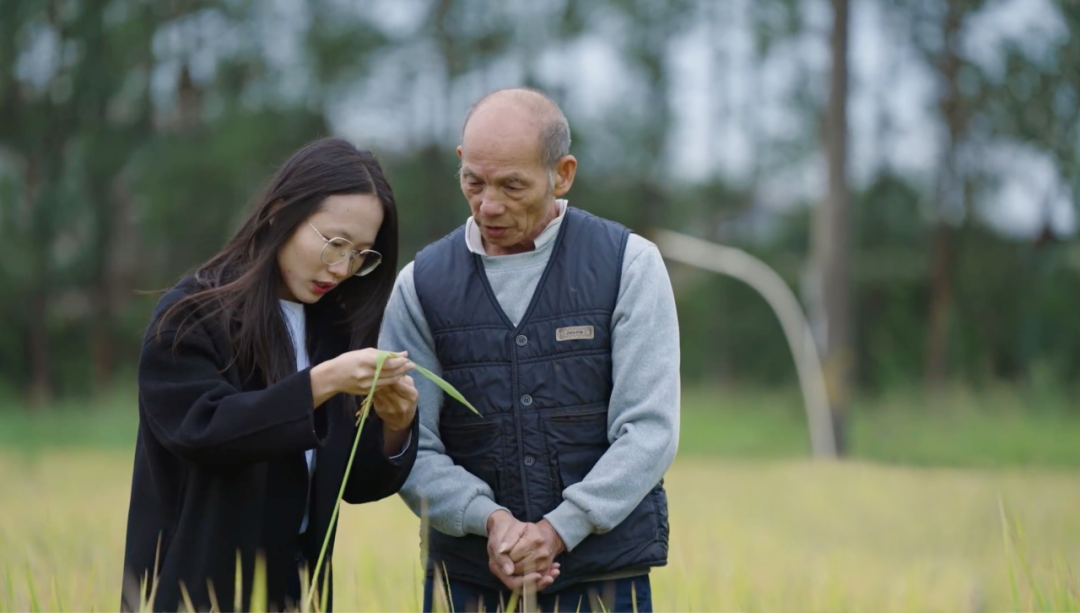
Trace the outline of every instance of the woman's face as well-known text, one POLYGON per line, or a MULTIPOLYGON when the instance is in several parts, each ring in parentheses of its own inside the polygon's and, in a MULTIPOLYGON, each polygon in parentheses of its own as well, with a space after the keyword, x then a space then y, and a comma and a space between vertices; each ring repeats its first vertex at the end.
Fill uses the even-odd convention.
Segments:
POLYGON ((310 304, 316 303, 339 284, 346 280, 365 264, 364 258, 342 256, 354 250, 358 252, 372 248, 383 220, 383 206, 376 196, 370 194, 336 195, 328 197, 314 214, 298 226, 292 235, 279 251, 277 258, 283 283, 278 296, 286 300, 310 304))

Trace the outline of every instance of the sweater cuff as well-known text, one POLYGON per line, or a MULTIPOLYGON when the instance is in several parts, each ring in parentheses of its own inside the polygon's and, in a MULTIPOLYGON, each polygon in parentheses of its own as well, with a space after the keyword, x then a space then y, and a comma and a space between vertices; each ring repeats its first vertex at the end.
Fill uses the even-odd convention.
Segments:
POLYGON ((564 500, 558 507, 549 513, 545 517, 563 541, 567 551, 571 551, 582 541, 593 532, 593 526, 586 512, 569 500, 564 500))
POLYGON ((464 533, 477 535, 487 537, 487 521, 492 512, 498 510, 508 510, 486 496, 481 495, 474 497, 465 510, 463 521, 463 529, 464 533))

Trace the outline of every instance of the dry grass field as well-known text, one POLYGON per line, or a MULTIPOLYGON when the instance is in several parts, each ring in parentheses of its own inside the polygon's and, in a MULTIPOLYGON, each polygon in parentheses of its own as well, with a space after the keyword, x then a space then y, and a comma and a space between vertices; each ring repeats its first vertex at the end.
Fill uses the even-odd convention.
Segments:
MULTIPOLYGON (((1076 610, 1080 563, 1080 470, 894 468, 862 463, 824 465, 788 460, 747 462, 681 457, 668 475, 672 522, 671 564, 653 573, 656 611, 899 611, 984 612, 1035 609, 1076 610), (1024 562, 1007 549, 998 500, 1022 530, 1024 562), (1020 602, 1014 606, 1009 570, 1014 571, 1020 602), (1033 586, 1043 591, 1041 608, 1033 586)), ((0 451, 0 611, 53 610, 117 610, 125 517, 131 454, 121 451, 53 451, 37 454, 0 451)), ((418 521, 397 498, 364 507, 345 508, 335 567, 338 587, 334 604, 337 611, 416 611, 420 604, 418 521)))

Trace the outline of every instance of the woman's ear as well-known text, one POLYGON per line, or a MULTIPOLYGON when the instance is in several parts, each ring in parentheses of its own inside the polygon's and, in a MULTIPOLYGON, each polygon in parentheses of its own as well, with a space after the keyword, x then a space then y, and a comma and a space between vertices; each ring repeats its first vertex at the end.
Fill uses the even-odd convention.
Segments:
POLYGON ((270 204, 267 215, 268 215, 268 223, 271 227, 274 222, 274 216, 280 209, 284 204, 283 199, 279 199, 270 204))

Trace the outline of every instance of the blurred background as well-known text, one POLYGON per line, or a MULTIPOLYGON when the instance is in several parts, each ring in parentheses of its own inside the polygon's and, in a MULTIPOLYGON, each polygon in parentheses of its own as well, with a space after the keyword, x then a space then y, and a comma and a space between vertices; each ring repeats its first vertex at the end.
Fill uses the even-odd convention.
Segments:
MULTIPOLYGON (((336 134, 375 151, 390 174, 401 213, 402 261, 464 221, 469 212, 455 178, 461 119, 474 99, 500 86, 538 86, 562 106, 570 122, 579 171, 569 202, 651 237, 662 228, 742 250, 767 263, 797 296, 821 352, 837 440, 842 456, 893 467, 1050 471, 1058 481, 1023 494, 1028 501, 1061 495, 1036 517, 1055 517, 1044 536, 1067 561, 1080 557, 1080 525, 1066 517, 1080 481, 1080 384, 1080 244, 1076 240, 1080 182, 1080 2, 1067 0, 0 0, 0 452, 28 452, 41 461, 71 453, 111 453, 118 497, 110 511, 122 524, 136 420, 134 376, 143 334, 157 297, 139 292, 166 288, 221 247, 265 180, 301 143, 336 134)), ((738 280, 669 260, 682 329, 683 429, 679 462, 709 474, 758 469, 754 461, 806 458, 810 452, 806 416, 791 351, 773 311, 756 291, 738 280)), ((985 491, 991 534, 987 559, 1002 560, 994 485, 985 491)), ((1001 579, 996 561, 960 589, 965 599, 1001 579)), ((743 499, 752 500, 761 481, 742 471, 730 483, 746 483, 743 499)), ((929 499, 915 484, 904 503, 929 499)), ((19 497, 48 489, 27 480, 19 497)), ((9 536, 22 528, 8 506, 9 536)))

